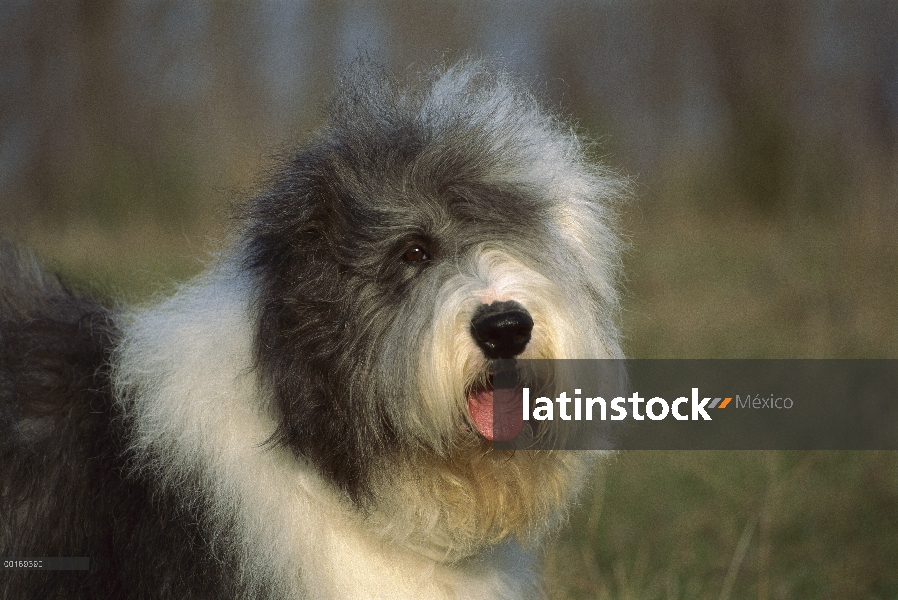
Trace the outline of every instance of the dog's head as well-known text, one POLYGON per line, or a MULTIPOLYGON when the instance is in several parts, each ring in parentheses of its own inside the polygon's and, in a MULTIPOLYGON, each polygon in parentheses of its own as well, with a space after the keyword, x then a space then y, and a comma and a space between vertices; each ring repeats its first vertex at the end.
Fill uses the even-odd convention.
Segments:
POLYGON ((322 133, 290 158, 267 192, 254 199, 247 212, 246 258, 259 283, 257 361, 280 421, 277 439, 311 462, 358 502, 365 503, 384 476, 399 464, 436 469, 462 480, 493 469, 493 478, 521 478, 533 475, 502 473, 492 466, 488 441, 512 436, 515 430, 493 430, 493 397, 490 378, 496 360, 518 358, 596 358, 621 356, 615 327, 617 243, 611 224, 610 203, 621 194, 621 182, 586 159, 580 139, 562 121, 542 111, 533 97, 507 75, 480 62, 467 62, 423 78, 423 83, 405 87, 367 65, 344 77, 322 133))

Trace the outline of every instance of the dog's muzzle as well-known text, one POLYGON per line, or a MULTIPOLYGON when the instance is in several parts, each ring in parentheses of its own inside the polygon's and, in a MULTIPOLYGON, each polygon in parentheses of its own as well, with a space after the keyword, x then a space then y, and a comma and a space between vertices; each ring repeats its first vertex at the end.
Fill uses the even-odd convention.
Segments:
POLYGON ((505 301, 481 305, 472 318, 471 323, 471 335, 488 359, 511 359, 523 352, 530 340, 534 323, 528 311, 519 303, 512 301, 505 301))

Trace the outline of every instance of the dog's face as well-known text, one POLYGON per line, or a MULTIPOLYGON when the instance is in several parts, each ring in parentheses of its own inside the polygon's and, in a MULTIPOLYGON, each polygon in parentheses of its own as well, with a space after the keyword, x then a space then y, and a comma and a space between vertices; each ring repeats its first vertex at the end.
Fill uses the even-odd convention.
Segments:
POLYGON ((616 242, 609 225, 608 201, 621 190, 615 181, 585 162, 576 136, 543 112, 505 76, 474 64, 458 66, 415 89, 402 89, 375 73, 363 72, 348 80, 334 105, 329 124, 317 140, 293 156, 267 193, 257 198, 248 210, 247 257, 259 281, 258 361, 280 424, 278 439, 309 460, 360 504, 371 497, 387 471, 402 479, 394 465, 427 463, 463 479, 484 470, 490 454, 488 440, 513 437, 515 428, 493 431, 494 404, 490 381, 494 360, 515 358, 591 358, 620 356, 614 325, 616 242))

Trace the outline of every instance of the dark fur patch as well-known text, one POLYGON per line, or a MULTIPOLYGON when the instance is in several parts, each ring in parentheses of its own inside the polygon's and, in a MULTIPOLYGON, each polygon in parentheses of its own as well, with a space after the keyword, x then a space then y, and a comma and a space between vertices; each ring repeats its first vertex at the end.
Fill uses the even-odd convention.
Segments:
POLYGON ((128 430, 111 396, 108 361, 118 333, 109 307, 66 289, 55 277, 39 270, 28 256, 3 243, 0 247, 0 557, 90 557, 90 571, 34 571, 8 570, 0 573, 0 598, 12 600, 62 598, 166 598, 229 597, 228 569, 210 554, 198 523, 202 515, 186 513, 177 497, 156 492, 151 482, 129 476, 124 452, 128 430))

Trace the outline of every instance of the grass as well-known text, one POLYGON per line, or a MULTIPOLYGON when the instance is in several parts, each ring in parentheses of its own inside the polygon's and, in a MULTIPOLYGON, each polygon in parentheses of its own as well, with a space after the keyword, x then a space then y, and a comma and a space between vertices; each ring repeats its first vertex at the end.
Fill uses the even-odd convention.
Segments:
POLYGON ((113 223, 93 222, 89 220, 76 220, 65 223, 49 223, 34 227, 17 236, 28 247, 35 251, 42 263, 62 276, 65 281, 77 288, 95 291, 108 298, 125 304, 145 302, 158 295, 163 294, 202 271, 207 260, 220 244, 213 239, 223 237, 221 223, 211 218, 203 222, 208 232, 201 232, 198 223, 174 223, 149 219, 134 219, 113 223))
MULTIPOLYGON (((676 599, 898 599, 898 456, 895 452, 630 452, 617 453, 597 472, 593 486, 548 554, 547 568, 552 598, 633 600, 676 599)), ((839 214, 788 213, 757 214, 735 200, 716 207, 674 194, 631 206, 624 223, 633 244, 626 262, 628 292, 623 313, 628 356, 646 358, 897 357, 898 351, 898 251, 895 220, 880 219, 847 209, 839 214)))
POLYGON ((894 558, 898 554, 898 476, 893 452, 686 452, 630 451, 614 455, 599 473, 594 488, 571 518, 572 524, 549 553, 548 580, 552 582, 552 597, 578 599, 664 599, 895 598, 898 594, 898 573, 894 558))

